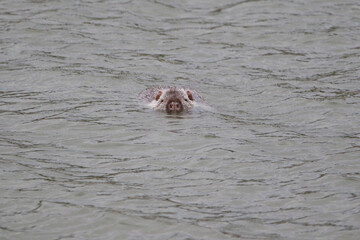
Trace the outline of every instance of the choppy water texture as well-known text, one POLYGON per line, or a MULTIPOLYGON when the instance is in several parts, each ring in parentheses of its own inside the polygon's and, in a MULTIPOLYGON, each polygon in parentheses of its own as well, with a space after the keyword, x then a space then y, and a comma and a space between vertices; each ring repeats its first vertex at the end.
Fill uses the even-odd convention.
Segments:
POLYGON ((0 236, 0 240, 57 239, 177 239, 358 239, 360 228, 360 5, 359 0, 227 1, 126 0, 122 1, 78 0, 34 1, 0 1, 0 69, 0 236), (139 105, 135 96, 149 85, 190 85, 205 97, 215 110, 176 115, 156 112, 139 105))

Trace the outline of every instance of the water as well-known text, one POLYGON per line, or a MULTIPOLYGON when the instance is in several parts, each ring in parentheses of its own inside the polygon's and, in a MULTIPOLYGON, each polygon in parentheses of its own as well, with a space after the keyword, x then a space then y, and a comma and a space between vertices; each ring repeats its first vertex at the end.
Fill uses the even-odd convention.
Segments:
POLYGON ((99 1, 92 0, 84 1, 8 1, 0 2, 1 49, 0 110, 0 239, 212 239, 357 239, 360 232, 360 81, 360 4, 357 0, 337 1, 163 1, 99 1), (214 110, 177 115, 156 112, 138 105, 136 94, 153 84, 160 85, 190 85, 205 97, 214 110))

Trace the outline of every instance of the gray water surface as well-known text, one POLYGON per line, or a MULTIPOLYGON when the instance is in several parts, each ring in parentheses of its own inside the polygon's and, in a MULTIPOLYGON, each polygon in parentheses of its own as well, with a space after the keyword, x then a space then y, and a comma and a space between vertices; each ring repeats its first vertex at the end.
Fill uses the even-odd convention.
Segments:
POLYGON ((0 240, 27 239, 145 239, 207 240, 218 239, 358 239, 360 231, 360 5, 358 0, 332 1, 319 0, 269 1, 213 1, 137 0, 111 1, 89 0, 19 1, 0 1, 0 240), (138 104, 137 94, 150 85, 190 85, 204 97, 215 110, 173 115, 153 111, 138 104))

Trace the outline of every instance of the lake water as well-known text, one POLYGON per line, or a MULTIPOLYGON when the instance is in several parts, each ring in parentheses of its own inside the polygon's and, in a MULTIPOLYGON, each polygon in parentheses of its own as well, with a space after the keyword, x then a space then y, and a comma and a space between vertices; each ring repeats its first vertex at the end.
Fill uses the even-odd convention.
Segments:
POLYGON ((360 5, 358 0, 329 1, 321 0, 268 1, 262 0, 227 1, 125 0, 32 1, 6 0, 0 2, 0 228, 0 240, 97 239, 163 240, 262 239, 358 239, 360 231, 360 5), (214 109, 170 116, 138 105, 137 93, 152 85, 187 85, 197 90, 214 109))

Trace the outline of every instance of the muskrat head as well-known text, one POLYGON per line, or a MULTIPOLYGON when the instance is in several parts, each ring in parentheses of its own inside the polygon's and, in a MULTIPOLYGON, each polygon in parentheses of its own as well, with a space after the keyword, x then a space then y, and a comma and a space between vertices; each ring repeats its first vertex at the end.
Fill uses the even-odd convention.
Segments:
POLYGON ((193 106, 193 102, 194 100, 191 92, 190 91, 186 91, 182 88, 169 88, 171 89, 166 89, 160 90, 157 94, 155 98, 155 100, 157 103, 155 109, 160 110, 166 111, 168 113, 179 113, 185 110, 190 110, 193 106))

